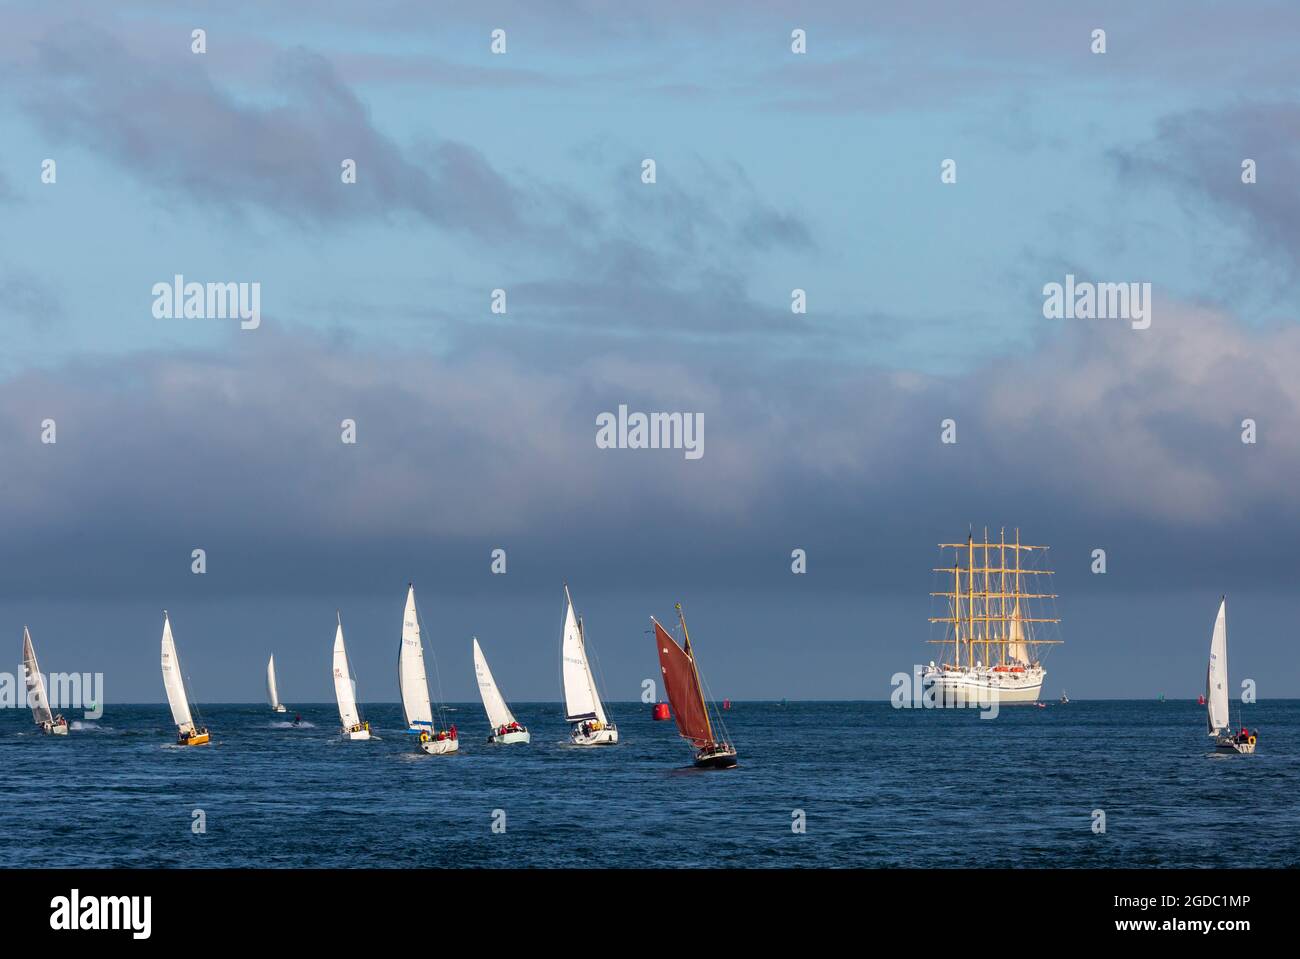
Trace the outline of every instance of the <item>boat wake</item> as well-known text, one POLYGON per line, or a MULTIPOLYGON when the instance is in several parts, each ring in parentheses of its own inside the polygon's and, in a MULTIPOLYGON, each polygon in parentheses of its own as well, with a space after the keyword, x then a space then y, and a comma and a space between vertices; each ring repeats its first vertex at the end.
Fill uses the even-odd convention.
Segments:
POLYGON ((312 729, 316 728, 315 724, 305 720, 295 724, 290 721, 274 721, 269 724, 270 728, 283 729, 312 729))

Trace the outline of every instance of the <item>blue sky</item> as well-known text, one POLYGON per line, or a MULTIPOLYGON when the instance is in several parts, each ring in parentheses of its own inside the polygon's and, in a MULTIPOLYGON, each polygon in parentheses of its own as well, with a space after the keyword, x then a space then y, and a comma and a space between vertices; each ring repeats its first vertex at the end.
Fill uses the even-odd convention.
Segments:
POLYGON ((1294 53, 1299 15, 1289 4, 912 4, 684 4, 275 4, 0 5, 0 624, 30 622, 47 661, 103 663, 113 700, 158 700, 156 610, 172 608, 185 663, 213 699, 255 698, 259 665, 274 646, 289 696, 326 699, 333 609, 350 605, 374 637, 372 674, 388 679, 404 582, 416 578, 426 615, 445 621, 449 694, 473 695, 468 634, 480 630, 501 683, 517 698, 552 698, 561 580, 607 620, 605 666, 630 697, 654 663, 637 625, 681 599, 701 618, 711 685, 737 696, 885 697, 890 674, 928 655, 926 622, 933 544, 979 526, 1018 526, 1057 549, 1066 647, 1053 653, 1048 678, 1079 696, 1194 692, 1217 595, 1232 592, 1234 662, 1278 684, 1261 695, 1300 695, 1287 625, 1295 621, 1297 409, 1300 121, 1294 53), (594 416, 617 407, 703 411, 709 452, 696 463, 668 451, 596 451, 594 416), (155 320, 150 288, 174 276, 262 284, 263 326, 250 332, 227 320, 155 320), (1153 284, 1153 329, 1102 320, 1044 320, 1041 288, 1064 277, 1153 284), (958 446, 939 446, 939 420, 958 419, 958 446), (506 577, 486 573, 494 546, 512 557, 506 577), (358 419, 357 447, 337 443, 341 418, 358 419), (788 573, 794 546, 810 550, 809 575, 788 573), (1110 553, 1106 577, 1086 573, 1092 548, 1110 553), (210 573, 189 574, 192 547, 209 550, 210 573), (790 314, 791 289, 808 290, 809 314, 790 314), (1259 421, 1259 444, 1238 441, 1244 417, 1259 421), (38 442, 43 418, 57 419, 59 443, 38 442), (358 183, 339 182, 341 159, 358 161, 358 183), (1258 161, 1258 183, 1240 183, 1242 158, 1258 161), (505 317, 487 308, 496 287, 509 294, 505 317), (807 30, 808 53, 790 52, 792 29, 807 30), (640 182, 643 158, 656 159, 658 183, 640 182), (1090 53, 1092 29, 1106 29, 1107 53, 1090 53), (40 182, 43 159, 58 161, 57 184, 40 182), (943 159, 957 160, 957 183, 939 182, 943 159), (193 28, 207 30, 207 53, 190 52, 193 28), (506 30, 507 53, 489 52, 494 28, 506 30))

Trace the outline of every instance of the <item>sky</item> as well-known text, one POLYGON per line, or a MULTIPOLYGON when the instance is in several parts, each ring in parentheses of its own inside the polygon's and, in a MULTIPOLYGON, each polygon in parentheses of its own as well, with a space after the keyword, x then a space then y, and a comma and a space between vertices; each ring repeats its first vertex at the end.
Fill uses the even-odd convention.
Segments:
POLYGON ((1219 595, 1228 594, 1232 682, 1253 677, 1263 698, 1300 696, 1292 627, 1298 620, 1300 427, 1300 75, 1294 59, 1300 12, 1293 4, 749 3, 138 3, 0 4, 0 637, 30 627, 46 670, 104 672, 107 702, 162 702, 157 646, 166 607, 195 696, 210 701, 256 701, 273 651, 285 702, 328 701, 335 611, 340 610, 364 701, 393 701, 404 586, 412 579, 445 696, 475 697, 470 638, 477 635, 508 699, 557 700, 564 582, 573 589, 611 700, 633 700, 658 669, 647 626, 683 603, 711 690, 733 698, 886 699, 893 674, 927 661, 936 544, 1003 528, 1050 547, 1064 644, 1048 653, 1046 694, 1088 698, 1197 695, 1219 595), (1151 321, 1045 318, 1043 287, 1070 274, 1082 282, 1151 284, 1151 321), (705 451, 598 448, 596 417, 620 407, 702 416, 705 451), (260 320, 157 317, 154 286, 186 280, 260 284, 260 320), (791 550, 806 550, 807 573, 791 572, 791 550))

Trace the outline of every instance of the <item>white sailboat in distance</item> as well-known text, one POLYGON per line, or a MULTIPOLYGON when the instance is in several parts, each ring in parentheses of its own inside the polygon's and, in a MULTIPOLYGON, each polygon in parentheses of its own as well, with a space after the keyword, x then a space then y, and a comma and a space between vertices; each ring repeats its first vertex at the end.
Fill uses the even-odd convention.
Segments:
POLYGON ((341 722, 341 733, 344 738, 354 741, 370 740, 371 736, 369 724, 361 719, 358 710, 355 692, 355 683, 352 677, 348 662, 341 623, 341 614, 337 614, 338 622, 333 649, 333 674, 336 696, 341 722))
POLYGON ((589 663, 585 645, 585 636, 581 619, 576 616, 568 587, 564 585, 566 607, 562 635, 562 674, 567 720, 574 724, 570 738, 571 744, 582 746, 612 745, 618 742, 618 731, 616 725, 608 721, 589 663))
POLYGON ((273 653, 269 659, 267 668, 266 681, 268 700, 272 710, 277 713, 285 713, 288 709, 279 701, 273 653))
POLYGON ((1221 601, 1213 630, 1207 673, 1205 700, 1207 708, 1207 722, 1208 734, 1215 738, 1215 752, 1245 754, 1254 754, 1257 742, 1257 732, 1252 732, 1243 725, 1238 733, 1232 735, 1229 711, 1226 617, 1226 596, 1221 601))
POLYGON ((198 746, 209 742, 209 732, 206 727, 196 726, 193 720, 167 612, 165 609, 161 648, 161 667, 164 684, 173 718, 178 728, 178 746, 198 746))
POLYGON ((488 743, 509 744, 530 742, 530 735, 527 728, 518 723, 499 690, 476 637, 473 640, 473 653, 476 676, 481 696, 488 719, 492 729, 488 739, 488 743))
POLYGON ((68 723, 62 715, 53 714, 50 707, 43 676, 39 668, 28 628, 24 625, 23 648, 23 661, 27 699, 32 710, 35 723, 45 734, 68 735, 68 723))
POLYGON ((399 684, 408 732, 418 735, 420 750, 431 755, 443 755, 458 752, 457 730, 453 727, 440 730, 434 725, 413 585, 409 584, 405 608, 399 662, 399 684))

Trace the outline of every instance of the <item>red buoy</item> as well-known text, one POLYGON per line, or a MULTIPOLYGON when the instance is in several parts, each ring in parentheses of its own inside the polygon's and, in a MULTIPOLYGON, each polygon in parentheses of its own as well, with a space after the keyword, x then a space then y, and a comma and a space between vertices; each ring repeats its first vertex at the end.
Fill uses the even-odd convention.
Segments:
POLYGON ((658 703, 653 707, 652 716, 652 720, 667 720, 671 718, 669 708, 666 703, 658 703))
POLYGON ((723 704, 723 709, 728 711, 731 707, 731 701, 728 699, 724 699, 723 704))

